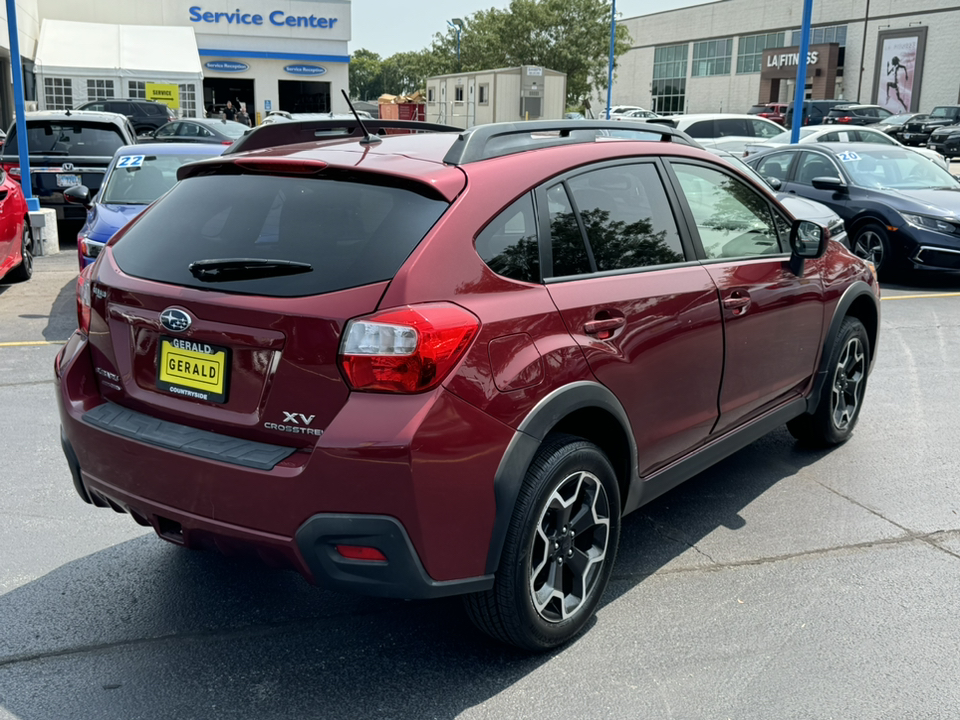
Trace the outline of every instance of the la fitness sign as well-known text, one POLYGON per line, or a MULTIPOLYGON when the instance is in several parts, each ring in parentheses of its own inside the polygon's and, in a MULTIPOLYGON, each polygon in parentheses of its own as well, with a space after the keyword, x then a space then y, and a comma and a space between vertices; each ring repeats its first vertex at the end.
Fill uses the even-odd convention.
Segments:
MULTIPOLYGON (((766 67, 771 68, 778 68, 794 66, 795 68, 799 63, 799 52, 795 53, 785 53, 777 55, 769 55, 767 58, 766 67)), ((817 64, 820 58, 820 52, 816 50, 807 53, 807 65, 809 66, 817 64)))

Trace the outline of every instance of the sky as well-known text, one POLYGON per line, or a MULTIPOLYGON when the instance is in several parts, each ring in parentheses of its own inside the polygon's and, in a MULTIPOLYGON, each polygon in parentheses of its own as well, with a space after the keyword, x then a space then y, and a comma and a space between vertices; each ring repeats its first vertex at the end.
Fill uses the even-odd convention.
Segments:
MULTIPOLYGON (((429 46, 435 33, 445 31, 449 19, 457 17, 464 18, 478 11, 494 7, 501 9, 509 7, 509 0, 352 0, 352 40, 349 46, 351 54, 359 49, 366 49, 374 52, 385 58, 399 52, 418 51, 429 46)), ((617 14, 625 18, 699 4, 705 0, 617 0, 617 14)))

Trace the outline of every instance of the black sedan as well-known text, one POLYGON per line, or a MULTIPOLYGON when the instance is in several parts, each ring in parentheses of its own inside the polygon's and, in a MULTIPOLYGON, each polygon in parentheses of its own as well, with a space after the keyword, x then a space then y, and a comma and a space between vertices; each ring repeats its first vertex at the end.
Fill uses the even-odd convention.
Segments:
POLYGON ((854 253, 873 262, 880 273, 889 279, 907 269, 920 268, 960 269, 960 182, 946 171, 910 149, 862 143, 821 143, 814 145, 792 146, 751 156, 747 161, 761 176, 778 180, 782 191, 817 201, 831 208, 844 220, 854 253))
POLYGON ((901 136, 905 129, 907 123, 921 117, 921 113, 903 113, 888 117, 875 124, 867 126, 884 132, 901 142, 904 142, 901 136))
POLYGON ((205 143, 229 145, 240 138, 250 127, 241 123, 222 119, 190 118, 184 118, 169 123, 151 133, 140 138, 144 142, 174 142, 205 143))

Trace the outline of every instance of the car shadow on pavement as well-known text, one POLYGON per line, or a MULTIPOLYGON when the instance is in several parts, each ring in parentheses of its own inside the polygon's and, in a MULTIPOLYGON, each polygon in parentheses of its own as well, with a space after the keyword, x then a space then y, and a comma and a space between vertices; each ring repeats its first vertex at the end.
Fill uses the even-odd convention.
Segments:
MULTIPOLYGON (((176 548, 148 534, 80 558, 0 596, 0 710, 23 720, 153 717, 176 718, 274 718, 321 717, 325 720, 368 718, 454 718, 523 681, 558 654, 585 652, 591 645, 590 632, 553 653, 532 656, 491 641, 470 625, 457 599, 409 602, 340 595, 314 588, 297 575, 245 560, 176 548)), ((798 446, 780 429, 626 518, 614 578, 593 625, 604 622, 604 608, 642 585, 645 578, 695 552, 697 543, 721 527, 738 531, 746 527, 741 512, 761 495, 824 455, 798 446)), ((784 502, 782 513, 795 511, 784 502)))
POLYGON ((960 290, 960 271, 914 271, 899 282, 891 283, 881 281, 881 290, 922 290, 951 292, 960 290))
POLYGON ((77 293, 76 288, 78 279, 74 277, 64 284, 51 305, 49 312, 49 321, 42 331, 43 338, 49 342, 66 341, 77 327, 77 315, 76 311, 77 293))

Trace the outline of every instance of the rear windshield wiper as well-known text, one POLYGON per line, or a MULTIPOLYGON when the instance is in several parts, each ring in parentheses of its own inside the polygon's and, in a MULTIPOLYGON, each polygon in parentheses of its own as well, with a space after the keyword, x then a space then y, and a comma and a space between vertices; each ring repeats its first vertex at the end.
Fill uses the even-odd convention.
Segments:
POLYGON ((224 282, 257 279, 290 275, 312 272, 314 267, 307 263, 276 259, 244 258, 233 258, 229 259, 211 259, 196 261, 190 264, 188 268, 192 275, 199 280, 206 282, 224 282))

